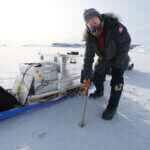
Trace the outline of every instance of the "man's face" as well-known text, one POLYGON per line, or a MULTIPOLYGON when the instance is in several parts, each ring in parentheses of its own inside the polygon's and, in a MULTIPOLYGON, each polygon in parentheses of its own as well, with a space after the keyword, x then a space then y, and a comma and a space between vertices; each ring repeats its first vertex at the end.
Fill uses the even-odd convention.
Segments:
POLYGON ((91 32, 91 34, 92 34, 97 37, 101 34, 102 28, 101 24, 102 26, 101 21, 99 18, 99 17, 96 16, 94 17, 88 21, 87 25, 91 32))

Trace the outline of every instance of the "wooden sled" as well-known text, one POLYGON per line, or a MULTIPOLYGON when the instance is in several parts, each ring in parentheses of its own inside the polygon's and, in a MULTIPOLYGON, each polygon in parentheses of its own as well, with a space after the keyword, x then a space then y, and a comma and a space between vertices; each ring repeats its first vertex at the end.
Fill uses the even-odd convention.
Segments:
POLYGON ((61 91, 56 91, 40 95, 41 96, 29 96, 28 99, 28 104, 24 105, 20 105, 16 106, 12 109, 7 111, 0 112, 0 120, 2 120, 16 115, 27 111, 33 109, 43 106, 48 104, 67 99, 67 98, 79 95, 82 95, 83 94, 84 86, 83 84, 78 85, 80 86, 76 86, 69 88, 66 89, 61 91))

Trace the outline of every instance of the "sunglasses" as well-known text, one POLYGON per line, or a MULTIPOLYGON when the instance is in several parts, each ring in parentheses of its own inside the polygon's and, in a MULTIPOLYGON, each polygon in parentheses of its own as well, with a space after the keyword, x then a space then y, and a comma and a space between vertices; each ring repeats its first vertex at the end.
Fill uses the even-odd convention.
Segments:
POLYGON ((97 28, 96 26, 92 26, 90 29, 91 32, 94 33, 96 32, 97 28))

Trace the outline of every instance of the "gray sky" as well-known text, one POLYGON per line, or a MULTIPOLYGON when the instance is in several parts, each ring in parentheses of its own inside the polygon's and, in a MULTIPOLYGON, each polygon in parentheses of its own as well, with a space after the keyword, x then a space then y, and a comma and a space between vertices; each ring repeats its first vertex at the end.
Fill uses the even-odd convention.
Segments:
POLYGON ((0 17, 1 21, 0 26, 0 43, 31 43, 48 44, 52 42, 81 42, 82 38, 83 31, 85 26, 83 19, 83 13, 84 9, 89 8, 95 8, 101 13, 109 12, 113 12, 121 18, 122 22, 128 29, 132 39, 132 43, 139 44, 150 44, 150 1, 148 0, 91 0, 45 0, 0 0, 0 17))

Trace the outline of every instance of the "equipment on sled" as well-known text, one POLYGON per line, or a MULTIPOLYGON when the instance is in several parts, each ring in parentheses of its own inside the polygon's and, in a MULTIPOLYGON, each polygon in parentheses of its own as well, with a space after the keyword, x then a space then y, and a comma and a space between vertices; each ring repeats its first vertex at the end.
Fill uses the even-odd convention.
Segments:
POLYGON ((38 63, 24 63, 20 65, 19 69, 19 73, 20 73, 16 78, 12 88, 9 92, 17 99, 20 104, 16 107, 10 110, 2 112, 0 112, 0 120, 21 112, 22 112, 41 106, 50 102, 50 101, 54 101, 62 99, 67 96, 69 96, 81 94, 84 89, 84 85, 80 83, 82 65, 83 63, 83 58, 80 56, 74 56, 74 59, 77 59, 76 63, 71 63, 70 61, 72 57, 72 56, 65 54, 58 54, 53 56, 53 61, 44 61, 44 55, 40 55, 41 60, 42 58, 42 62, 38 63))

